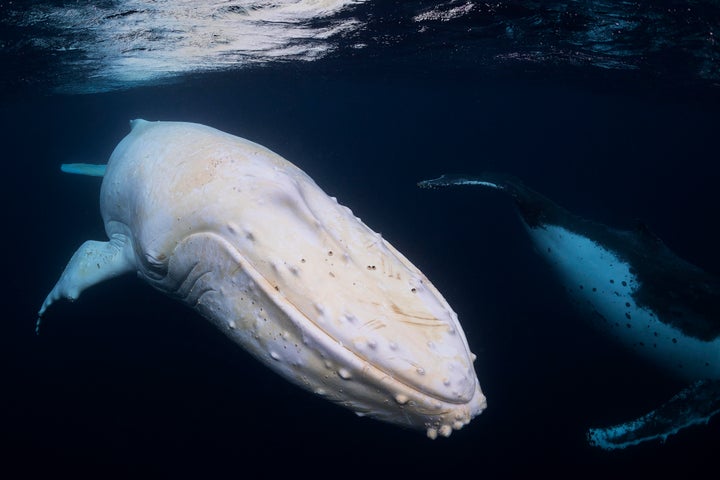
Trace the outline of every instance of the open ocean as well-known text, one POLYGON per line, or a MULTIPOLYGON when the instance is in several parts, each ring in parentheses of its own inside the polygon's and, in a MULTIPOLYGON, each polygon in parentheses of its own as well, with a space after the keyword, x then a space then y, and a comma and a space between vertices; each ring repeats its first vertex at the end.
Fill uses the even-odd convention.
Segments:
POLYGON ((711 273, 720 274, 720 162, 720 5, 714 1, 571 1, 567 2, 375 1, 120 1, 94 2, 0 2, 0 127, 3 149, 4 312, 1 332, 0 477, 29 478, 41 474, 133 478, 243 478, 257 468, 263 477, 506 478, 534 475, 580 478, 680 475, 692 479, 717 469, 720 418, 684 430, 662 442, 648 442, 625 450, 605 451, 588 445, 586 429, 628 421, 658 407, 685 385, 598 332, 575 310, 546 264, 535 251, 507 196, 464 189, 431 191, 418 188, 416 182, 446 173, 506 172, 575 213, 623 229, 642 221, 679 256, 711 273), (250 356, 192 310, 128 274, 88 289, 75 303, 59 302, 46 313, 39 336, 34 331, 39 307, 73 253, 86 239, 106 240, 98 202, 101 179, 61 173, 60 163, 105 163, 134 118, 197 122, 258 142, 292 161, 421 269, 455 309, 476 359, 475 366, 489 408, 451 437, 429 440, 424 434, 361 417, 289 383, 250 356))

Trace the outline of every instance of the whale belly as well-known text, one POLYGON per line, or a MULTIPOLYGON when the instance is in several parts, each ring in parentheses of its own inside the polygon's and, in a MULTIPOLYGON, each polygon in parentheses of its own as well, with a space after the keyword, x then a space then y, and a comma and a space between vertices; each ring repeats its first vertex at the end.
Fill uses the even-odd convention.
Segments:
POLYGON ((630 265, 617 255, 591 239, 556 225, 545 225, 528 229, 537 249, 559 275, 568 293, 580 308, 591 313, 594 325, 614 337, 644 357, 681 378, 692 380, 707 378, 720 378, 720 340, 705 341, 688 336, 659 317, 651 308, 637 303, 634 296, 640 286, 639 282, 630 265))

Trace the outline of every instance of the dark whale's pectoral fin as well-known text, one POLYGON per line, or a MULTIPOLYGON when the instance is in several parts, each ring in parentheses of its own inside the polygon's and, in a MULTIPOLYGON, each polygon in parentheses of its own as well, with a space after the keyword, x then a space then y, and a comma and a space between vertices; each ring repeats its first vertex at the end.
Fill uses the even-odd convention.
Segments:
POLYGON ((86 288, 103 281, 133 270, 135 265, 131 242, 123 235, 114 235, 109 242, 87 241, 77 250, 68 263, 60 278, 52 290, 47 296, 38 313, 38 319, 36 325, 36 333, 39 333, 40 319, 50 305, 63 297, 74 302, 86 288))
POLYGON ((434 188, 465 185, 476 186, 480 186, 498 189, 502 190, 506 188, 505 183, 505 178, 494 175, 475 176, 455 174, 444 174, 438 178, 429 180, 424 180, 417 183, 420 188, 434 188))
POLYGON ((654 440, 664 441, 669 436, 689 426, 707 423, 711 417, 720 412, 720 380, 702 380, 694 383, 677 394, 659 408, 635 420, 626 423, 605 428, 593 428, 588 431, 587 437, 590 444, 608 450, 621 449, 647 441, 654 440))

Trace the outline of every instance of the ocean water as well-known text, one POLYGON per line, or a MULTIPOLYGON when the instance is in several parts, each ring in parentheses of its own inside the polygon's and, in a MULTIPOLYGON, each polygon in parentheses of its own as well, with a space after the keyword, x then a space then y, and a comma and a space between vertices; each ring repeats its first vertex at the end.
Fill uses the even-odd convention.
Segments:
POLYGON ((572 306, 528 238, 508 198, 492 192, 421 190, 415 183, 448 172, 507 172, 579 215, 626 229, 641 220, 681 257, 707 271, 720 275, 718 131, 720 108, 720 7, 713 1, 673 2, 578 1, 572 2, 368 1, 210 2, 132 0, 112 2, 0 2, 0 121, 4 151, 4 261, 3 379, 0 471, 18 467, 29 474, 70 472, 135 477, 143 475, 247 476, 249 464, 270 475, 437 475, 500 478, 533 473, 584 476, 676 473, 692 478, 713 467, 720 436, 718 418, 660 441, 610 453, 587 445, 586 429, 628 421, 656 408, 685 385, 595 331, 572 306), (157 292, 130 275, 90 288, 75 303, 59 302, 47 313, 39 337, 34 332, 37 310, 76 248, 86 239, 105 240, 98 202, 100 179, 60 173, 60 163, 104 163, 134 118, 199 122, 261 143, 293 162, 421 268, 457 312, 476 359, 475 368, 488 401, 488 410, 450 437, 431 441, 422 434, 357 416, 293 386, 251 358, 190 309, 157 292))

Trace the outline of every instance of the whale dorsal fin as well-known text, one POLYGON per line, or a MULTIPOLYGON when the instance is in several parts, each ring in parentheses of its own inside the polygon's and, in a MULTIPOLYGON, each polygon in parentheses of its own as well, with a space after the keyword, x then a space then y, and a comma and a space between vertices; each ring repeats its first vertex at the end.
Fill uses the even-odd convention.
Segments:
POLYGON ((86 175, 90 176, 103 177, 105 173, 106 169, 106 164, 95 164, 75 163, 70 164, 61 164, 61 171, 68 173, 86 175))

